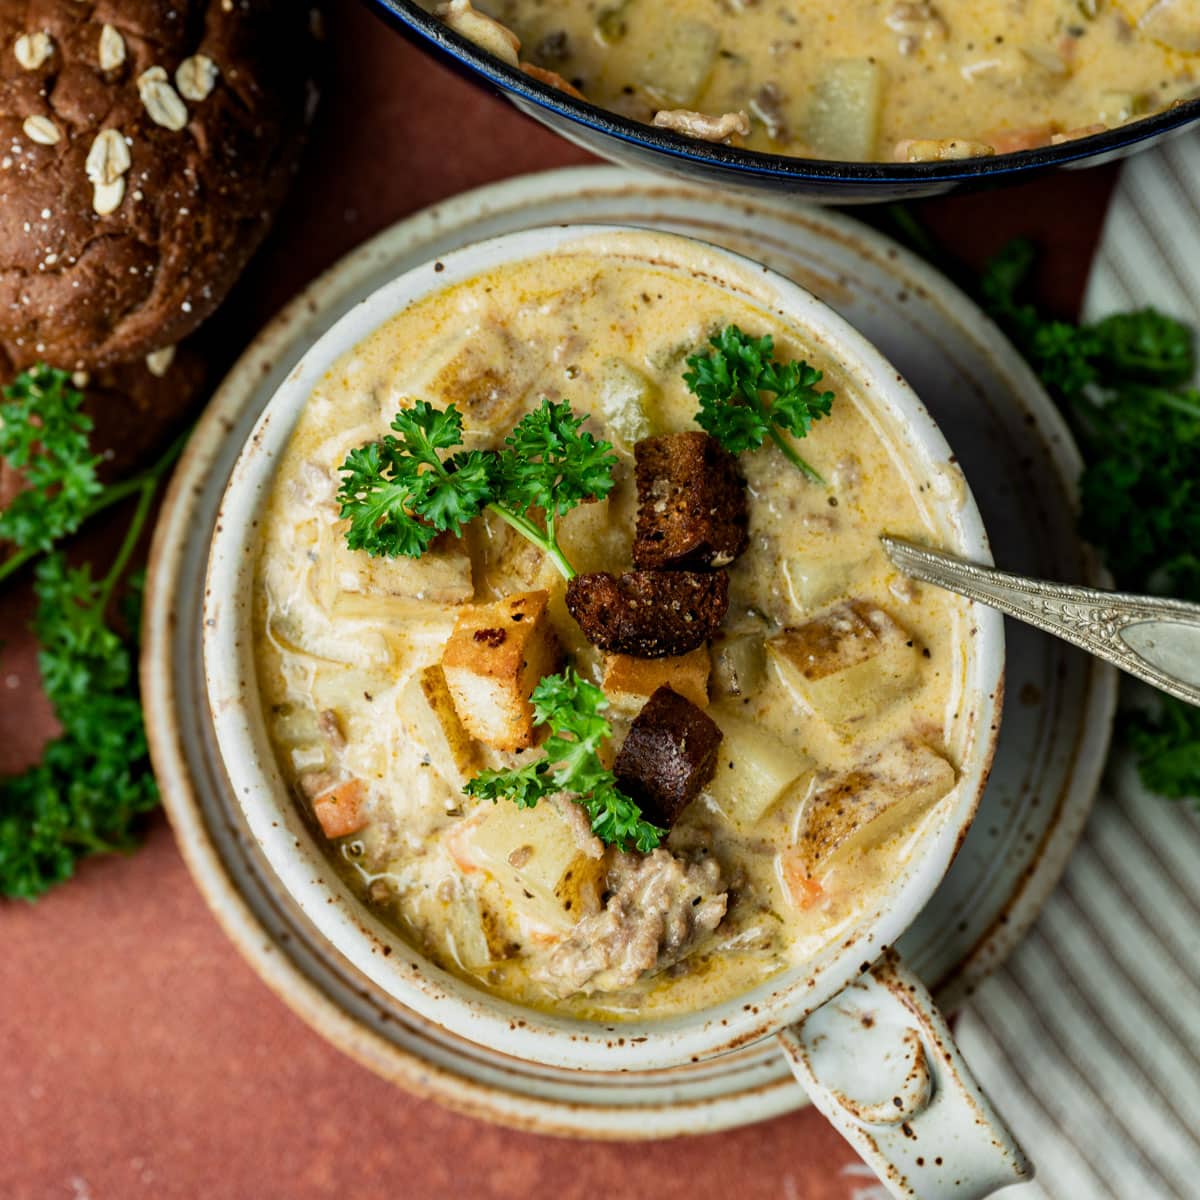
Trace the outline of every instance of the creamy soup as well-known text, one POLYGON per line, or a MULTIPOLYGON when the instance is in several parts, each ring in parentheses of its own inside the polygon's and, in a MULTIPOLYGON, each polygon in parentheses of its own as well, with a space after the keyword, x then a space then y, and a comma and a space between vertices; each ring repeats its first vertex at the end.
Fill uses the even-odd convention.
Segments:
MULTIPOLYGON (((880 532, 937 543, 949 476, 931 479, 902 458, 886 421, 814 340, 719 285, 633 257, 582 249, 485 273, 411 305, 342 358, 312 392, 279 468, 261 523, 255 611, 259 692, 282 773, 360 897, 441 966, 518 1003, 593 1018, 649 1017, 691 1011, 727 999, 812 956, 860 919, 904 866, 917 836, 946 811, 974 733, 964 713, 969 616, 958 598, 907 582, 882 555, 880 532), (542 398, 567 399, 617 454, 612 493, 561 518, 558 540, 577 572, 628 571, 640 504, 667 504, 639 494, 635 472, 661 498, 658 457, 717 464, 725 518, 744 511, 743 550, 709 555, 695 576, 727 578, 728 605, 711 637, 684 653, 652 658, 600 650, 567 609, 565 579, 548 558, 501 520, 482 515, 416 559, 373 557, 348 548, 338 502, 339 467, 350 450, 384 437, 396 412, 421 400, 463 412, 467 448, 493 448, 542 398), (669 718, 720 742, 658 848, 647 854, 600 843, 574 796, 554 796, 529 809, 468 797, 463 788, 479 771, 535 762, 542 752, 511 728, 538 676, 565 664, 606 691, 613 737, 599 752, 608 766, 665 702, 669 718), (730 459, 698 433, 683 360, 728 324, 775 337, 775 355, 823 367, 833 407, 798 446, 825 482, 812 483, 772 445, 730 459), (511 671, 499 660, 518 645, 511 671)), ((681 576, 668 570, 644 576, 674 586, 681 576)))
POLYGON ((577 89, 598 105, 693 136, 791 155, 847 160, 960 158, 1030 148, 1116 125, 1196 95, 1200 84, 1200 0, 813 0, 796 4, 777 0, 478 0, 474 8, 502 22, 519 39, 519 51, 506 50, 462 0, 440 8, 447 22, 495 53, 528 63, 546 78, 577 89))

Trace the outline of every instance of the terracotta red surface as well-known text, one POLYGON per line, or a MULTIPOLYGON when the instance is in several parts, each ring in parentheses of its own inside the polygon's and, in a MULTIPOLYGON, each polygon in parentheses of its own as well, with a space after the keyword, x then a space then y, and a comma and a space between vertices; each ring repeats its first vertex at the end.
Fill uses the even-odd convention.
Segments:
MULTIPOLYGON (((634 1198, 706 1200, 876 1200, 879 1194, 836 1134, 812 1111, 718 1137, 636 1146, 564 1142, 499 1130, 410 1098, 343 1057, 289 1013, 236 955, 194 890, 162 818, 156 819, 145 848, 132 858, 92 862, 71 883, 34 906, 0 902, 0 1197, 10 1200, 147 1197, 216 1200, 336 1197, 634 1198)), ((524 171, 585 161, 587 156, 431 63, 356 6, 342 2, 330 23, 331 76, 305 169, 275 233, 211 331, 216 356, 227 361, 296 289, 366 237, 406 214, 463 189, 524 171)), ((922 215, 952 250, 974 263, 1015 233, 1033 233, 1048 246, 1041 283, 1047 300, 1068 311, 1078 300, 1112 180, 1107 171, 1065 175, 1010 191, 927 203, 922 215)), ((30 604, 20 584, 0 596, 0 774, 33 759, 53 723, 38 688, 32 643, 23 631, 30 604)))

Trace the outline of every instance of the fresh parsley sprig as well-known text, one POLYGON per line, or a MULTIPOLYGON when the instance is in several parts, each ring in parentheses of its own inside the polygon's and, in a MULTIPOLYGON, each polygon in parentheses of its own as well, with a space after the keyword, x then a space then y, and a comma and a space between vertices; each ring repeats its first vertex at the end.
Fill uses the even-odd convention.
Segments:
POLYGON ((0 405, 0 457, 22 474, 26 487, 0 513, 0 540, 34 552, 47 550, 56 541, 76 529, 87 514, 91 504, 103 490, 95 472, 100 459, 92 454, 88 442, 93 423, 82 410, 83 395, 70 387, 68 375, 41 365, 17 377, 4 391, 4 403, 0 405))
POLYGON ((646 854, 658 845, 667 831, 645 820, 638 805, 618 788, 614 775, 599 759, 600 746, 613 735, 611 726, 603 715, 609 704, 602 690, 582 679, 569 667, 562 674, 543 677, 531 695, 537 726, 549 726, 550 734, 543 745, 544 757, 519 768, 483 771, 467 783, 466 794, 495 802, 505 798, 523 809, 535 807, 539 800, 558 793, 566 793, 587 811, 593 832, 605 843, 623 848, 632 845, 646 854))
POLYGON ((463 442, 462 415, 453 404, 442 410, 422 400, 397 414, 390 427, 396 433, 352 451, 340 467, 342 479, 338 494, 342 517, 348 520, 347 545, 372 555, 420 557, 440 532, 461 536, 463 526, 486 509, 495 513, 546 553, 568 581, 576 574, 557 540, 555 520, 587 500, 604 498, 613 486, 612 470, 617 460, 610 444, 581 429, 585 417, 576 416, 568 403, 546 400, 521 420, 506 438, 503 450, 456 450, 463 442), (544 530, 531 513, 535 509, 543 510, 544 530))
MULTIPOLYGON (((1200 390, 1186 386, 1196 369, 1193 333, 1185 324, 1150 308, 1111 315, 1098 323, 1078 325, 1048 318, 1022 296, 1036 257, 1032 243, 1018 239, 993 258, 984 270, 979 289, 986 305, 1066 411, 1084 452, 1085 468, 1080 481, 1082 535, 1100 550, 1120 589, 1150 591, 1200 602, 1200 390)), ((1200 799, 1200 710, 1166 696, 1157 698, 1155 711, 1130 713, 1122 724, 1147 789, 1168 797, 1200 799)))
POLYGON ((804 438, 815 421, 829 415, 835 394, 829 391, 819 392, 816 387, 824 373, 803 361, 782 362, 774 358, 774 342, 770 334, 756 339, 731 324, 709 338, 710 352, 689 357, 683 379, 700 404, 695 420, 733 454, 761 447, 768 436, 788 459, 815 484, 825 482, 818 472, 798 454, 785 435, 804 438))
POLYGON ((135 670, 140 578, 124 578, 160 484, 182 449, 182 437, 149 470, 107 488, 96 477, 97 460, 87 445, 90 424, 81 412, 82 396, 70 386, 67 373, 42 366, 20 376, 4 393, 0 454, 23 474, 26 489, 0 519, 0 535, 16 544, 17 552, 0 567, 0 580, 36 557, 34 622, 43 685, 62 730, 45 748, 40 762, 16 777, 0 780, 0 894, 32 900, 72 875, 78 861, 91 854, 134 849, 139 840, 139 818, 157 804, 158 795, 150 766, 135 670), (71 567, 55 545, 94 514, 134 495, 138 499, 120 546, 101 578, 93 578, 91 566, 71 567), (119 588, 130 603, 122 634, 109 618, 119 588))

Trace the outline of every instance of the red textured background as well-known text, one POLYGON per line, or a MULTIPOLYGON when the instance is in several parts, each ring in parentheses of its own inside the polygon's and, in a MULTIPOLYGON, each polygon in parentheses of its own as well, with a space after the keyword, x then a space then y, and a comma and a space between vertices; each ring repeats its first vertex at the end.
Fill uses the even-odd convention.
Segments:
MULTIPOLYGON (((635 1146, 564 1142, 498 1130, 409 1097, 338 1054, 297 1019, 261 984, 220 933, 187 875, 161 816, 135 857, 87 863, 76 880, 33 906, 0 901, 0 1197, 7 1200, 151 1197, 213 1200, 471 1196, 512 1200, 594 1197, 710 1200, 877 1200, 851 1153, 816 1113, 806 1112, 741 1131, 701 1139, 635 1146)), ((217 321, 216 355, 228 360, 296 289, 366 237, 416 209, 470 187, 518 173, 586 161, 588 157, 433 64, 357 6, 342 0, 329 20, 332 70, 311 148, 295 193, 272 238, 217 321)), ((1045 299, 1065 312, 1077 304, 1111 184, 1111 172, 1068 174, 1001 193, 937 200, 920 213, 951 250, 975 264, 1014 233, 1033 233, 1047 248, 1040 285, 1045 299)), ((0 598, 0 774, 17 769, 34 757, 52 722, 37 687, 32 645, 23 631, 29 601, 20 583, 0 598)))

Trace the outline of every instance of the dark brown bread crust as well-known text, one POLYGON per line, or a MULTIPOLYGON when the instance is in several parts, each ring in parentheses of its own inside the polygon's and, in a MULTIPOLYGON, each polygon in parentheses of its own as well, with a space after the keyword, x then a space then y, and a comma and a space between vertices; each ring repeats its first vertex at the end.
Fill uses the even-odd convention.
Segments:
POLYGON ((657 658, 685 654, 709 640, 718 630, 728 608, 728 581, 725 572, 634 571, 615 577, 606 571, 580 575, 569 581, 566 594, 566 606, 589 640, 602 650, 644 658, 657 658))
POLYGON ((287 0, 6 0, 0 7, 0 344, 17 370, 41 359, 70 370, 135 360, 183 339, 217 307, 267 230, 294 172, 311 103, 314 50, 309 3, 287 0), (195 55, 207 55, 220 73, 203 99, 183 99, 187 125, 177 132, 152 120, 138 88, 138 76, 158 65, 174 90, 179 64, 195 55), (85 163, 99 132, 115 128, 127 141, 130 160, 121 201, 108 216, 97 213, 85 163), (19 36, 48 32, 53 50, 36 68, 22 66, 13 48, 19 36), (120 33, 126 60, 107 70, 100 68, 100 34, 107 23, 120 33), (59 136, 55 144, 40 143, 25 127, 29 117, 49 120, 59 136))
POLYGON ((691 569, 728 565, 747 547, 749 516, 744 482, 738 472, 735 459, 713 438, 704 432, 686 432, 644 439, 635 446, 636 478, 639 506, 633 553, 634 565, 646 569, 691 569))
POLYGON ((699 708, 666 686, 657 689, 633 722, 614 764, 614 773, 620 788, 638 804, 647 818, 660 826, 671 827, 713 775, 722 734, 720 728, 699 708))

